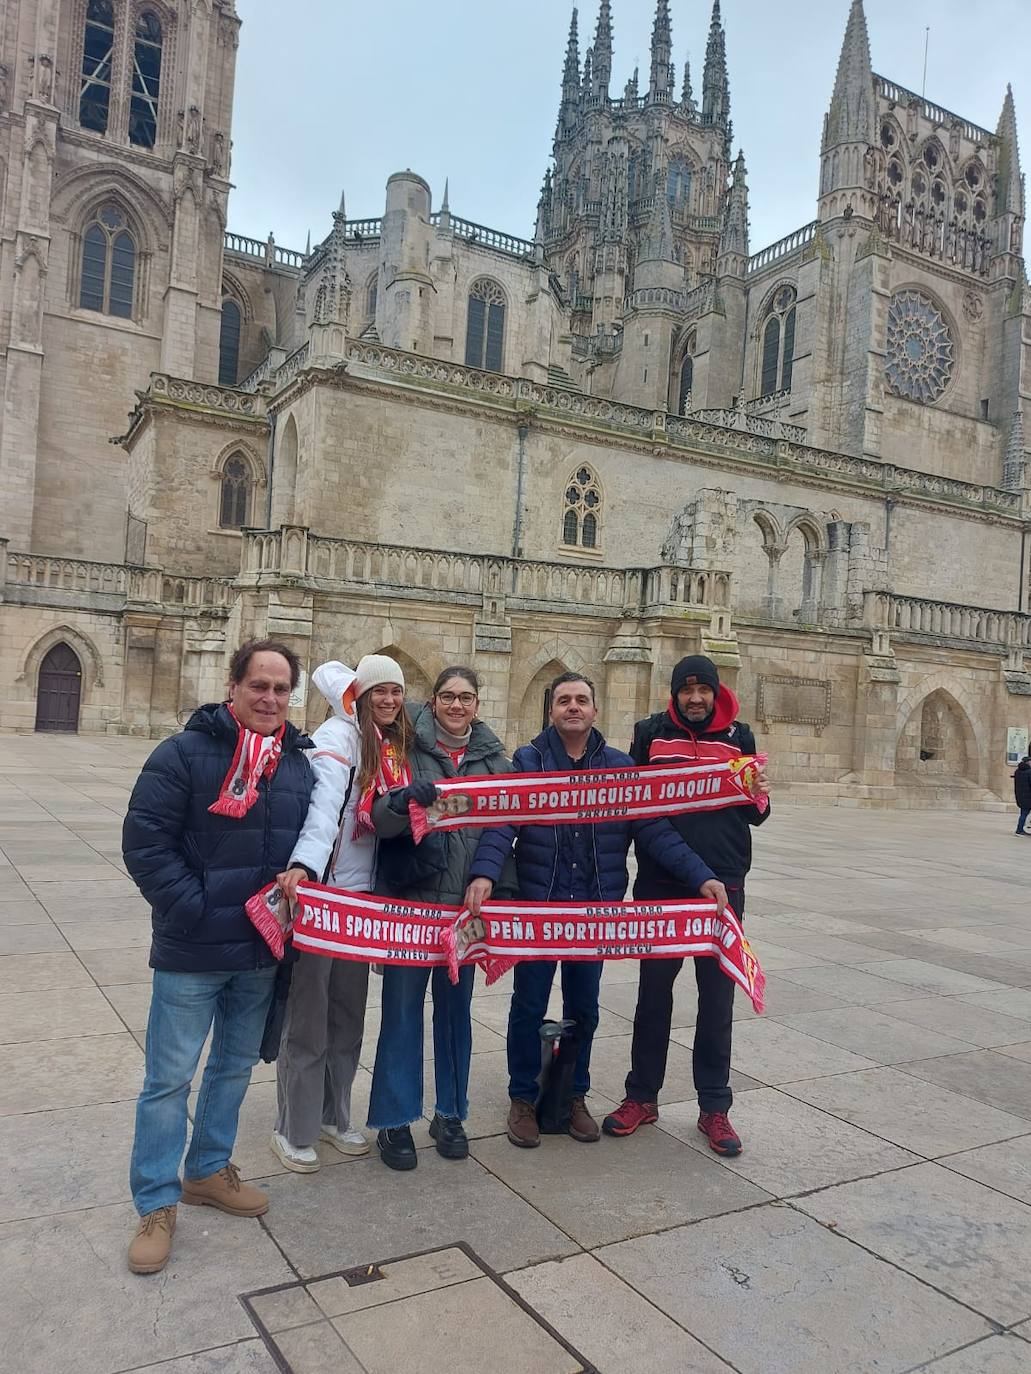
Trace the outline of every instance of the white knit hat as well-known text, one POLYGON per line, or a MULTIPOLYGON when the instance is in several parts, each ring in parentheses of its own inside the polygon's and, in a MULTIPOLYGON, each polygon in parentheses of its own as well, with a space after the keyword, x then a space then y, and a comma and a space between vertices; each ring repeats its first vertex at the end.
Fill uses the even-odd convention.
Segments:
POLYGON ((356 696, 360 697, 368 690, 377 685, 390 683, 405 687, 404 675, 400 666, 395 660, 386 655, 373 654, 362 657, 357 665, 355 682, 356 696))

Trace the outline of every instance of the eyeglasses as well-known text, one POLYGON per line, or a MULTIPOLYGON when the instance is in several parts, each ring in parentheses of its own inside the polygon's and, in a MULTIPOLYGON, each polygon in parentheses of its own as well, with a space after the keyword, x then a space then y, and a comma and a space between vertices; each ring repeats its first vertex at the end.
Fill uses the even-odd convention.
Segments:
POLYGON ((456 701, 464 707, 472 706, 477 699, 476 693, 470 691, 458 693, 443 691, 437 693, 436 699, 444 706, 449 706, 455 703, 456 701))

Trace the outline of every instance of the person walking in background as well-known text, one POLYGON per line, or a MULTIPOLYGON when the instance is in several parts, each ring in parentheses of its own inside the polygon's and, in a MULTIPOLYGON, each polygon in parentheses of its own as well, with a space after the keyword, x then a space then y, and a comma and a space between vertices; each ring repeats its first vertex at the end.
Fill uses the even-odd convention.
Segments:
MULTIPOLYGON (((627 854, 632 839, 636 839, 639 851, 668 873, 680 892, 686 890, 713 899, 722 913, 727 892, 665 817, 636 821, 623 820, 550 826, 544 825, 502 826, 484 831, 471 866, 465 904, 474 917, 491 894, 514 844, 520 899, 527 901, 622 901, 628 884, 627 854)), ((549 726, 529 744, 517 750, 512 763, 515 773, 604 771, 634 766, 629 756, 609 746, 595 725, 598 713, 593 682, 570 671, 556 678, 550 688, 549 726)), ((539 1146, 540 1138, 536 1109, 541 1058, 540 1028, 544 1021, 557 961, 522 961, 515 965, 507 1038, 510 1107, 506 1132, 511 1143, 522 1148, 539 1146)), ((567 1132, 577 1141, 589 1143, 599 1140, 600 1129, 586 1107, 592 1042, 599 1018, 599 991, 603 962, 564 960, 562 964, 563 1017, 576 1022, 581 1041, 574 1070, 572 1112, 567 1132)))
MULTIPOLYGON (((468 1086, 472 1049, 471 1001, 475 967, 469 963, 461 968, 458 984, 451 985, 446 969, 389 965, 384 968, 381 1025, 373 1076, 368 1125, 377 1131, 382 1162, 395 1169, 414 1169, 418 1158, 409 1125, 423 1114, 423 1017, 427 984, 432 987, 435 1111, 429 1130, 439 1154, 448 1159, 465 1159, 469 1151, 463 1123, 468 1114, 468 1086)), ((414 784, 430 784, 459 776, 509 773, 512 767, 497 736, 478 717, 480 682, 469 667, 446 667, 436 679, 430 700, 414 718, 414 746, 409 757, 414 784)), ((480 833, 472 827, 430 834, 416 847, 411 837, 407 808, 400 812, 392 795, 375 802, 373 812, 380 844, 375 892, 438 905, 461 906, 480 833)))
MULTIPOLYGON (((407 782, 411 727, 404 705, 404 678, 400 665, 385 655, 366 655, 354 671, 335 661, 316 668, 311 678, 334 712, 314 733, 315 788, 303 830, 277 883, 293 903, 300 883, 311 880, 358 893, 372 891, 376 850, 371 808, 376 797, 407 782)), ((365 962, 337 959, 305 951, 296 955, 277 1066, 278 1116, 270 1147, 287 1169, 310 1174, 321 1167, 314 1145, 319 1138, 348 1156, 368 1153, 369 1145, 363 1133, 350 1125, 350 1101, 363 1038, 369 967, 365 962)))
MULTIPOLYGON (((636 766, 725 761, 756 752, 752 728, 736 719, 739 705, 735 694, 719 681, 717 666, 708 657, 697 655, 684 658, 673 668, 670 699, 665 709, 636 724, 631 751, 636 766)), ((733 1157, 741 1152, 742 1142, 728 1119, 732 1100, 730 1077, 734 984, 713 959, 693 959, 698 1001, 693 1051, 693 1072, 699 1107, 698 1127, 716 1153, 733 1157)), ((629 1074, 623 1104, 602 1123, 606 1133, 618 1137, 632 1134, 639 1126, 658 1121, 658 1098, 665 1076, 673 1009, 673 986, 683 959, 641 960, 629 1074)), ((752 861, 751 829, 770 815, 751 805, 677 814, 670 818, 675 829, 725 883, 730 906, 740 920, 744 917, 745 879, 752 861)), ((639 847, 634 896, 642 900, 678 900, 686 894, 676 878, 639 847)), ((765 772, 760 774, 760 788, 769 793, 765 772)))
POLYGON ((242 1180, 231 1161, 240 1109, 259 1051, 276 973, 276 961, 246 914, 245 903, 284 867, 301 833, 313 787, 313 774, 302 750, 312 743, 286 719, 290 694, 299 681, 300 663, 291 649, 270 639, 243 644, 230 659, 228 701, 195 710, 183 731, 159 744, 147 760, 133 791, 122 830, 125 867, 152 909, 153 938, 150 959, 154 974, 146 1043, 145 1082, 138 1101, 130 1173, 133 1200, 141 1219, 127 1256, 132 1273, 156 1273, 168 1264, 179 1203, 209 1205, 236 1216, 254 1217, 268 1210, 266 1194, 242 1180), (179 1174, 187 1132, 187 1100, 209 1029, 213 1038, 197 1101, 182 1183, 179 1174))
POLYGON ((1022 759, 1018 764, 1013 776, 1015 801, 1019 810, 1019 814, 1015 834, 1020 835, 1026 835, 1031 834, 1026 828, 1026 823, 1031 810, 1031 754, 1022 759))

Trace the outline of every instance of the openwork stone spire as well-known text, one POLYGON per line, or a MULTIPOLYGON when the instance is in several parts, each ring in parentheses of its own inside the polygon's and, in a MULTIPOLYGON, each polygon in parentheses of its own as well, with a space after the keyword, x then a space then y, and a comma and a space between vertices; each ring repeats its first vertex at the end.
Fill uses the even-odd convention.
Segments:
POLYGON ((581 79, 578 36, 578 10, 574 7, 572 11, 563 73, 561 98, 556 131, 556 139, 561 138, 574 121, 580 98, 580 83, 581 79))
POLYGON ((838 66, 830 108, 825 122, 823 146, 824 150, 846 143, 873 144, 875 140, 875 107, 868 34, 862 0, 852 0, 838 66))
POLYGON ((683 75, 683 83, 681 95, 681 104, 688 110, 693 112, 696 109, 694 99, 690 71, 690 64, 689 57, 685 56, 683 75))
POLYGON ((671 31, 671 23, 668 0, 657 0, 656 12, 653 27, 651 42, 651 65, 648 97, 651 102, 668 100, 672 97, 671 69, 672 38, 671 31))
POLYGON ((593 91, 602 100, 608 99, 612 67, 613 47, 610 0, 601 0, 593 48, 593 91))
POLYGON ((1007 85, 1007 90, 997 129, 999 145, 995 211, 997 245, 999 252, 1020 255, 1022 251, 1023 227, 1025 211, 1024 183, 1020 165, 1015 109, 1011 87, 1007 85))
POLYGON ((729 91, 729 81, 726 58, 725 33, 721 23, 720 0, 714 0, 707 44, 703 80, 703 115, 708 116, 714 124, 729 125, 730 100, 729 91))
MULTIPOLYGON (((719 256, 747 262, 749 252, 747 171, 743 151, 739 151, 733 170, 732 184, 728 196, 719 249, 719 256)), ((728 266, 728 270, 734 270, 734 266, 728 266)))

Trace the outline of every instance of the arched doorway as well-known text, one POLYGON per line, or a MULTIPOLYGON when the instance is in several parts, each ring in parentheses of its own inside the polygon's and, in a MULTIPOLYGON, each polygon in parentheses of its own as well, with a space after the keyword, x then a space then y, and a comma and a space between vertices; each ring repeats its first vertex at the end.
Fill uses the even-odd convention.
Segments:
POLYGON ((80 660, 72 649, 63 641, 50 648, 39 668, 35 729, 39 731, 76 732, 78 726, 82 673, 80 660))

